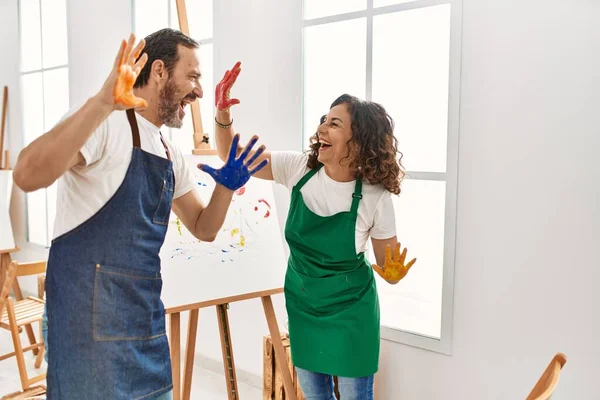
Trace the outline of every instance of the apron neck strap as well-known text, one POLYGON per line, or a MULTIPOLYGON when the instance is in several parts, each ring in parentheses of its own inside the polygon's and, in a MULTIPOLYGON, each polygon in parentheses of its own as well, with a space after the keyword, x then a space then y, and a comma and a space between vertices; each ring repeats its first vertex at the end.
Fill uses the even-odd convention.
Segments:
MULTIPOLYGON (((357 177, 356 180, 354 193, 352 195, 353 199, 351 207, 351 213, 357 214, 359 203, 363 196, 362 193, 362 181, 360 177, 357 177)), ((318 164, 315 168, 306 173, 297 184, 294 188, 294 190, 299 191, 305 185, 307 181, 317 173, 323 166, 323 164, 318 164)))
POLYGON ((362 181, 360 177, 357 177, 356 180, 355 186, 355 190, 352 196, 353 198, 351 209, 351 213, 357 213, 360 200, 362 199, 362 181))
POLYGON ((135 115, 135 111, 132 109, 127 109, 126 112, 129 123, 131 128, 134 148, 141 148, 140 136, 138 126, 135 115))
MULTIPOLYGON (((132 109, 127 109, 126 112, 129 123, 131 128, 134 148, 141 148, 141 144, 139 130, 137 122, 135 115, 135 111, 132 109)), ((171 161, 169 150, 163 137, 159 131, 160 138, 164 148, 165 148, 167 159, 171 161)))
POLYGON ((163 137, 161 132, 159 132, 160 138, 164 148, 166 152, 167 159, 170 160, 171 160, 169 150, 163 137))
POLYGON ((305 174, 297 184, 295 187, 295 190, 299 191, 306 183, 309 179, 313 177, 321 168, 323 166, 322 164, 318 164, 314 169, 312 169, 305 174))

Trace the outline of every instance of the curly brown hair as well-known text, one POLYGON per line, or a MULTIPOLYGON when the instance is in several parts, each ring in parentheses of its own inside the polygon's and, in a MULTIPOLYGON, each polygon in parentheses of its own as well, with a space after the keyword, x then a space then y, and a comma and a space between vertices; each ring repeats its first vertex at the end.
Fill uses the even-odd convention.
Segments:
MULTIPOLYGON (((403 156, 399 150, 397 140, 394 134, 394 121, 382 106, 374 102, 362 100, 354 96, 343 94, 331 104, 330 109, 341 104, 345 104, 351 116, 351 122, 352 137, 348 142, 348 155, 344 158, 350 158, 350 168, 355 175, 371 184, 382 184, 385 189, 394 194, 401 193, 400 184, 405 175, 401 161, 403 156)), ((322 164, 318 161, 319 143, 317 132, 310 139, 310 152, 307 165, 311 170, 322 164)), ((319 124, 323 124, 327 116, 322 116, 319 124)))

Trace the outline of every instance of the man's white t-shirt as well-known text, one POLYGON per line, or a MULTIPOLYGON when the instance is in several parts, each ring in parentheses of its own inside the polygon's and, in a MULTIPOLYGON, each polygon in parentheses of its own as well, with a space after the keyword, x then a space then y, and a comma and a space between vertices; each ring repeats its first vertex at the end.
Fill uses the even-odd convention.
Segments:
MULTIPOLYGON (((376 239, 388 239, 396 236, 395 214, 391 194, 381 185, 372 185, 364 182, 362 190, 363 197, 359 204, 355 236, 355 246, 357 254, 367 250, 369 237, 376 239)), ((307 207, 316 214, 322 216, 330 216, 337 213, 350 210, 356 181, 346 182, 336 182, 326 174, 325 169, 321 168, 301 189, 302 196, 307 207)), ((309 170, 307 166, 308 154, 304 153, 284 151, 271 152, 271 166, 275 182, 286 186, 290 191, 309 170)))
MULTIPOLYGON (((95 214, 110 200, 123 181, 131 160, 133 148, 133 142, 131 130, 125 111, 114 111, 97 128, 80 151, 85 159, 86 166, 77 166, 69 170, 58 180, 57 195, 57 207, 53 239, 77 227, 95 214)), ((196 186, 193 172, 185 161, 183 154, 164 137, 173 165, 175 182, 174 199, 186 194, 196 186)), ((137 113, 135 113, 140 135, 141 148, 145 151, 167 159, 165 148, 160 140, 160 129, 137 113)), ((63 120, 78 110, 74 107, 64 116, 63 120)))

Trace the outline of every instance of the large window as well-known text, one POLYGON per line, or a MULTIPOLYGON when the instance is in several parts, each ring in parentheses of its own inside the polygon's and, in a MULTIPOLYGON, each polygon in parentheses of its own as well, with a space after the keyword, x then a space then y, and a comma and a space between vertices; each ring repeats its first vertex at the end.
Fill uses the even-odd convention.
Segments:
POLYGON ((449 353, 451 340, 456 206, 460 45, 460 23, 461 5, 459 0, 304 0, 304 101, 303 130, 305 144, 316 129, 320 116, 327 112, 332 101, 344 92, 382 104, 395 121, 395 132, 403 157, 402 162, 407 171, 407 179, 403 182, 401 195, 393 197, 399 241, 408 248, 408 256, 418 258, 417 262, 405 279, 396 285, 389 285, 377 276, 381 308, 382 338, 449 353))
MULTIPOLYGON (((201 117, 205 130, 213 126, 212 122, 214 117, 213 64, 213 0, 186 0, 185 3, 190 30, 190 36, 200 42, 200 65, 202 76, 201 81, 204 91, 204 95, 200 102, 201 117)), ((155 31, 168 27, 175 29, 179 28, 176 0, 133 0, 133 24, 136 37, 140 39, 155 31)), ((167 133, 172 142, 181 149, 184 154, 190 154, 194 146, 193 139, 193 129, 191 109, 187 109, 182 128, 174 129, 163 127, 163 134, 167 133)))
MULTIPOLYGON (((21 93, 22 101, 23 134, 25 146, 53 127, 69 109, 69 92, 66 0, 20 0, 19 5, 21 93)), ((52 236, 56 206, 56 183, 50 187, 27 194, 27 207, 28 241, 49 247, 52 236)))

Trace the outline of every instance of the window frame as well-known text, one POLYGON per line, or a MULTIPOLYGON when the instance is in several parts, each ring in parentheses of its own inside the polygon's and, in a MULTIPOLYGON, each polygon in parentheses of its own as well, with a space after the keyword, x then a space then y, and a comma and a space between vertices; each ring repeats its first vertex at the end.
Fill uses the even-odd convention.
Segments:
POLYGON ((374 16, 389 14, 447 4, 451 6, 448 90, 448 108, 446 160, 446 172, 429 172, 408 170, 406 179, 441 181, 446 182, 444 235, 441 322, 440 339, 381 325, 381 339, 412 346, 448 355, 452 354, 453 333, 454 285, 455 268, 457 211, 459 133, 462 36, 462 0, 416 0, 398 4, 374 8, 374 0, 366 0, 366 9, 359 11, 311 19, 304 19, 304 2, 303 0, 302 33, 302 58, 303 62, 302 77, 302 149, 308 141, 304 124, 304 100, 306 96, 306 89, 304 73, 304 63, 306 51, 305 28, 318 25, 340 22, 366 17, 367 22, 366 77, 366 100, 372 100, 373 42, 374 16))
MULTIPOLYGON (((66 69, 67 74, 70 78, 69 47, 69 43, 68 30, 66 35, 67 57, 67 63, 47 68, 44 67, 44 46, 43 23, 42 0, 37 0, 39 5, 40 35, 40 60, 41 64, 40 68, 33 70, 23 71, 21 60, 22 60, 21 53, 19 59, 19 76, 21 100, 25 99, 21 83, 24 76, 40 73, 42 85, 42 118, 44 129, 46 125, 45 104, 45 91, 44 72, 66 69)), ((57 190, 57 182, 47 188, 39 189, 44 191, 45 221, 46 243, 40 243, 36 241, 32 241, 30 235, 30 212, 27 197, 25 201, 26 241, 30 244, 49 248, 52 241, 53 234, 50 230, 51 223, 50 218, 51 211, 49 207, 49 199, 48 190, 57 190)), ((18 23, 19 49, 23 49, 21 45, 23 39, 22 28, 22 0, 19 0, 17 5, 18 11, 18 23)), ((65 17, 68 23, 68 0, 65 0, 65 17)), ((71 99, 71 87, 69 78, 69 86, 67 94, 69 101, 69 106, 71 99)), ((24 133, 22 136, 22 147, 26 146, 24 133)), ((21 112, 21 118, 24 119, 24 113, 21 112)), ((44 132, 39 132, 40 137, 44 132)), ((56 210, 53 213, 55 219, 56 210)))

